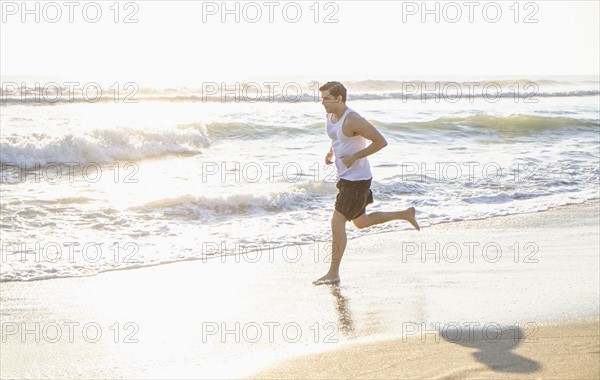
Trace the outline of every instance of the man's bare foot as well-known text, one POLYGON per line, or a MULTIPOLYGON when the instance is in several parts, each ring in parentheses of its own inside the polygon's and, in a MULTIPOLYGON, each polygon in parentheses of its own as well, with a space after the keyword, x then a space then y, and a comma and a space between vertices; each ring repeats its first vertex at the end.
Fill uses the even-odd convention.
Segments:
POLYGON ((312 282, 314 286, 315 285, 325 285, 323 284, 332 285, 336 285, 340 283, 340 279, 339 276, 334 276, 327 274, 319 279, 312 282))
POLYGON ((409 214, 408 218, 406 220, 418 231, 420 231, 420 227, 417 222, 415 216, 416 212, 414 207, 411 207, 408 209, 407 210, 409 214))

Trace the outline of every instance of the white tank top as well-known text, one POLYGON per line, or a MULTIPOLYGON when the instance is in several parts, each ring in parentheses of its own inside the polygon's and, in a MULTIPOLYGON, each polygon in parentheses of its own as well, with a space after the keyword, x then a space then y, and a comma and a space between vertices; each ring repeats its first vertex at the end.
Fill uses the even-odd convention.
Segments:
POLYGON ((340 158, 342 156, 346 156, 351 155, 365 148, 366 146, 366 139, 359 135, 351 137, 346 136, 343 132, 342 127, 346 118, 349 113, 356 112, 348 108, 339 120, 335 123, 332 122, 332 114, 327 115, 327 132, 332 141, 332 145, 335 157, 335 163, 338 170, 338 177, 344 179, 352 181, 367 180, 372 178, 369 162, 366 157, 356 160, 349 169, 346 167, 340 158))

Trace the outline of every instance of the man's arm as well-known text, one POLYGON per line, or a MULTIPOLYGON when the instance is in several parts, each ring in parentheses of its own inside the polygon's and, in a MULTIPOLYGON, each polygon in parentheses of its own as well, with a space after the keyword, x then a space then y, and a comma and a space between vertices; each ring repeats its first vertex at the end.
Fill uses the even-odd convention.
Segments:
POLYGON ((369 146, 349 156, 340 157, 346 166, 349 167, 357 160, 366 157, 375 153, 387 146, 387 142, 385 139, 375 127, 358 114, 349 114, 346 120, 348 122, 344 126, 344 132, 350 132, 349 135, 354 136, 359 135, 372 142, 369 146))

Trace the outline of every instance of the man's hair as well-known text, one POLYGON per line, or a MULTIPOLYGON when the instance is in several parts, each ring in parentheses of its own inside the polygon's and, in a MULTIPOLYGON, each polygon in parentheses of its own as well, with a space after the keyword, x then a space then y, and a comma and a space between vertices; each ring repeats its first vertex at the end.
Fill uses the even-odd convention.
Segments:
POLYGON ((342 100, 344 103, 346 102, 347 90, 342 83, 333 81, 331 81, 326 83, 318 89, 320 90, 318 91, 329 91, 330 95, 332 95, 336 98, 340 95, 342 96, 342 100))

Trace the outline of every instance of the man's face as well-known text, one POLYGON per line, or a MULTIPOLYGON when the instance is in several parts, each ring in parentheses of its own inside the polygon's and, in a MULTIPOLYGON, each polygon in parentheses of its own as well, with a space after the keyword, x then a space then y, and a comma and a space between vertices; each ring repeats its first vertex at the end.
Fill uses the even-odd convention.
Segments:
POLYGON ((327 113, 332 113, 337 109, 338 103, 342 100, 338 99, 342 96, 339 96, 336 98, 330 94, 329 90, 324 90, 326 91, 321 91, 321 96, 322 102, 321 102, 325 109, 327 113))

